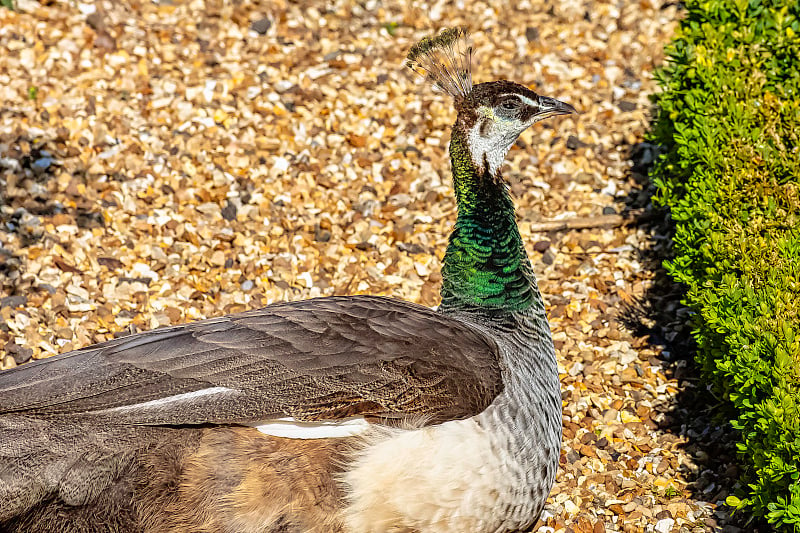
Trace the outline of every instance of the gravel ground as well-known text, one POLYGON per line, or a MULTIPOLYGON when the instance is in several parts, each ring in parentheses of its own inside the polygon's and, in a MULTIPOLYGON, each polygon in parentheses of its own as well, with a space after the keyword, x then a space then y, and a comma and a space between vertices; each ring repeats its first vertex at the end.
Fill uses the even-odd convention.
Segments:
POLYGON ((435 306, 438 298, 440 261, 455 215, 446 148, 454 115, 447 100, 404 71, 402 61, 409 46, 432 29, 456 24, 470 27, 477 54, 476 82, 506 77, 573 104, 582 115, 548 121, 527 131, 510 154, 505 173, 518 204, 520 225, 548 304, 563 384, 565 432, 561 471, 539 531, 739 531, 721 505, 737 475, 726 428, 713 425, 702 406, 709 402, 687 358, 685 315, 658 265, 668 252, 668 227, 652 208, 642 175, 655 151, 642 141, 650 118, 648 95, 656 89, 651 75, 679 15, 673 4, 592 0, 493 2, 399 2, 385 1, 289 2, 42 2, 19 0, 17 13, 0 7, 0 355, 3 369, 130 332, 258 307, 271 302, 334 294, 385 294, 435 306), (589 228, 545 231, 552 220, 580 222, 589 228))

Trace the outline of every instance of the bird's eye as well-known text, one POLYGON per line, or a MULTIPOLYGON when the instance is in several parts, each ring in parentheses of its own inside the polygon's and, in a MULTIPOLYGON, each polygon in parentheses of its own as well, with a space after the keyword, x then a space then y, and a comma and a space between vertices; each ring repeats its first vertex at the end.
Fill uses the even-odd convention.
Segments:
POLYGON ((505 100, 501 105, 503 109, 508 110, 512 110, 516 109, 518 105, 518 101, 516 100, 505 100))

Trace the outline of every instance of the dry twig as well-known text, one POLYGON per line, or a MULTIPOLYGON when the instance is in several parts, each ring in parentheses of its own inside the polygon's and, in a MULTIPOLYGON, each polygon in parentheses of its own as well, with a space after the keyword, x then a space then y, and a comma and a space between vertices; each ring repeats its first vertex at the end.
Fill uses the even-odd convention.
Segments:
POLYGON ((623 215, 602 215, 582 217, 576 217, 568 219, 545 221, 531 224, 530 231, 536 233, 541 233, 555 231, 567 231, 602 227, 607 228, 612 228, 640 224, 650 219, 652 216, 644 215, 644 209, 638 209, 630 211, 623 215))

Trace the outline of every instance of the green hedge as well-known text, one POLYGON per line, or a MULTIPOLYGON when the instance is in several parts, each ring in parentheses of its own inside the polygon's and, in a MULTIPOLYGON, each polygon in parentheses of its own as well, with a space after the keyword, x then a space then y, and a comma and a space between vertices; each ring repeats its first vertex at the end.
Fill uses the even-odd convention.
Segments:
POLYGON ((694 312, 694 334, 704 376, 735 410, 733 425, 742 433, 738 446, 744 471, 742 489, 727 502, 765 518, 779 530, 800 531, 800 289, 800 41, 800 0, 687 0, 685 17, 673 42, 667 48, 667 62, 658 75, 662 91, 654 97, 659 111, 651 139, 668 150, 651 171, 659 202, 669 208, 675 224, 675 258, 666 265, 669 273, 687 287, 685 302, 694 312))

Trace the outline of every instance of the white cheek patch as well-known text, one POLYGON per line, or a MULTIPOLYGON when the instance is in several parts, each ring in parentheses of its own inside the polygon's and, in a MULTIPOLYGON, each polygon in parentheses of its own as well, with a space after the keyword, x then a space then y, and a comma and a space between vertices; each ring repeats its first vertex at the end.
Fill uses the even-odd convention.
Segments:
POLYGON ((508 151, 518 137, 521 132, 517 126, 508 121, 504 121, 495 117, 491 111, 481 107, 478 112, 479 117, 468 133, 468 143, 473 163, 480 172, 487 171, 491 175, 497 175, 508 151))
POLYGON ((358 435, 368 430, 371 424, 362 417, 354 417, 333 421, 319 421, 315 422, 299 421, 291 417, 287 417, 246 424, 267 435, 287 438, 300 439, 340 438, 358 435))

